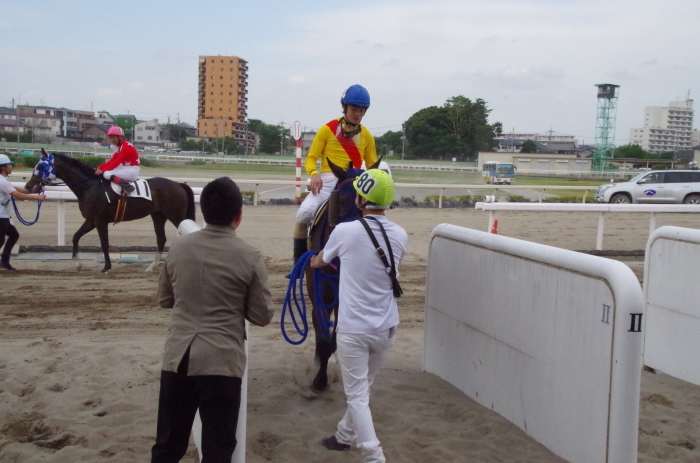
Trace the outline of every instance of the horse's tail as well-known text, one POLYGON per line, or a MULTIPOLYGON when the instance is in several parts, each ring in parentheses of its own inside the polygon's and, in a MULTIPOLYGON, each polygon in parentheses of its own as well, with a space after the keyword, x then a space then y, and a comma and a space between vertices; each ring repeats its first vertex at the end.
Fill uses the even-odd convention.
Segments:
POLYGON ((193 191, 190 186, 184 183, 180 183, 180 184, 186 192, 187 196, 187 204, 186 219, 195 220, 195 212, 196 212, 194 195, 193 191))

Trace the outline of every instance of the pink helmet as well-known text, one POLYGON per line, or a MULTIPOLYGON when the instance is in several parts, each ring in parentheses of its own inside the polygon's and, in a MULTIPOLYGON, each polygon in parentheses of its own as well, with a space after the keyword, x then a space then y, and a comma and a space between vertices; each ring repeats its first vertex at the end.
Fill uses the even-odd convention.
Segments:
POLYGON ((111 127, 110 127, 107 133, 108 136, 115 135, 122 137, 126 137, 122 128, 118 126, 113 126, 111 127))

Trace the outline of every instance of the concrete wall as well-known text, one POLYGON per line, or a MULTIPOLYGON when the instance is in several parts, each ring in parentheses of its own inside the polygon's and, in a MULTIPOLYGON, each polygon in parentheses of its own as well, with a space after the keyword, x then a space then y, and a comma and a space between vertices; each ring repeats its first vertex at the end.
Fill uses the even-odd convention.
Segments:
POLYGON ((424 369, 448 381, 480 404, 501 414, 558 455, 572 463, 637 462, 637 435, 642 342, 642 315, 644 307, 641 288, 632 271, 620 262, 441 223, 434 231, 430 240, 426 299, 424 369))
POLYGON ((644 288, 647 316, 644 351, 644 361, 645 365, 700 386, 700 286, 697 281, 700 270, 700 230, 668 226, 658 228, 650 237, 646 249, 644 288))

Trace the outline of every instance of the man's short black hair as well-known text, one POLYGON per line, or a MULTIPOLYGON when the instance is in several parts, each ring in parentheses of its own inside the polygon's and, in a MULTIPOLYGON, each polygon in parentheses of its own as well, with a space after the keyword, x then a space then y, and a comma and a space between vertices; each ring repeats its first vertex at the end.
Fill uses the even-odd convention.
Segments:
POLYGON ((200 204, 203 216, 206 223, 216 225, 230 225, 242 207, 242 196, 239 188, 234 181, 227 177, 222 177, 212 181, 203 188, 200 198, 200 204))

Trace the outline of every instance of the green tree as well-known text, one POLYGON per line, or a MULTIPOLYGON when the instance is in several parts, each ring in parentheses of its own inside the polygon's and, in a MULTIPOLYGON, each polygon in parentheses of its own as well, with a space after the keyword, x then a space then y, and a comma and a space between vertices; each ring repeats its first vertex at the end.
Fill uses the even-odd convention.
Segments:
POLYGON ((480 150, 492 149, 494 133, 503 126, 499 122, 491 126, 488 122, 488 116, 490 112, 485 101, 479 98, 474 101, 461 95, 448 99, 442 107, 433 106, 419 110, 407 120, 405 125, 409 157, 418 158, 446 158, 457 157, 463 160, 475 158, 480 150))
POLYGON ((289 129, 284 128, 279 125, 267 124, 260 120, 254 119, 250 119, 248 122, 248 130, 258 134, 260 138, 260 143, 258 151, 261 153, 275 153, 280 151, 280 146, 282 140, 286 149, 292 145, 293 147, 289 129))
POLYGON ((537 151, 537 147, 535 142, 529 139, 524 141, 520 152, 523 153, 536 153, 537 151))
POLYGON ((400 154, 402 147, 402 131, 389 131, 380 136, 375 138, 375 142, 378 155, 385 156, 388 151, 393 150, 395 155, 400 154))
POLYGON ((177 142, 181 142, 187 139, 188 133, 184 128, 180 127, 176 124, 163 124, 163 126, 167 131, 168 137, 170 141, 177 142))
POLYGON ((674 159, 674 154, 672 151, 660 153, 652 153, 645 150, 640 146, 635 144, 628 144, 615 148, 613 155, 614 158, 622 158, 645 159, 674 159))

